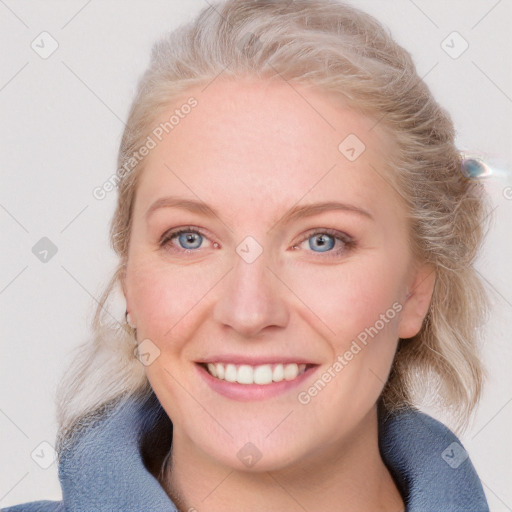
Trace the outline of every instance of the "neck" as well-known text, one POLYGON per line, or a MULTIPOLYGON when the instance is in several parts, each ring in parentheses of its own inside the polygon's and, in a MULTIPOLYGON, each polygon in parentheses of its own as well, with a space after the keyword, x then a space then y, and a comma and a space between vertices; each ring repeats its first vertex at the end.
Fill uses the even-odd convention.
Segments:
POLYGON ((387 468, 383 462, 378 447, 378 430, 376 409, 374 408, 358 427, 357 432, 337 446, 327 446, 297 463, 277 470, 255 472, 251 471, 242 471, 214 462, 178 431, 174 431, 171 458, 163 474, 162 485, 180 511, 215 512, 238 509, 264 510, 270 512, 286 510, 290 512, 302 512, 306 511, 325 512, 335 510, 343 512, 365 512, 369 510, 381 512, 404 512, 404 502, 387 468))

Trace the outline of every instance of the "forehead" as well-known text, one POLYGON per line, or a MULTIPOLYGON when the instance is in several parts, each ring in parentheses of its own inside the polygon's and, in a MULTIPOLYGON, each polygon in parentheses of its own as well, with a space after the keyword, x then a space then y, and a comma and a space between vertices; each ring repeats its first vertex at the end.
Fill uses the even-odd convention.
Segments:
MULTIPOLYGON (((380 201, 385 194, 384 166, 392 150, 392 140, 374 121, 350 109, 338 98, 312 87, 280 81, 246 80, 229 81, 217 79, 205 88, 191 88, 159 116, 154 126, 167 126, 169 130, 145 159, 138 195, 145 205, 164 189, 192 198, 200 198, 222 209, 229 204, 232 209, 247 212, 246 207, 251 204, 259 208, 294 204, 300 201, 351 199, 370 204, 380 201), (193 96, 197 105, 180 113, 179 121, 169 129, 169 118, 193 96)), ((396 194, 391 186, 388 194, 396 194)))

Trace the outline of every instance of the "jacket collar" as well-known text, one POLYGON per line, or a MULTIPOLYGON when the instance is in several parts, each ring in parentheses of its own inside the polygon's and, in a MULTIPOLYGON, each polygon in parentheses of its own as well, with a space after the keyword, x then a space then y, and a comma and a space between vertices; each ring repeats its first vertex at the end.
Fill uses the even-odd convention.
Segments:
MULTIPOLYGON (((59 472, 65 509, 76 511, 105 511, 109 510, 167 512, 178 511, 159 483, 148 470, 145 452, 162 445, 161 438, 167 438, 167 451, 172 434, 172 425, 153 393, 149 399, 143 400, 133 398, 115 407, 98 422, 84 431, 70 448, 63 452, 59 466, 59 472), (155 439, 155 432, 159 432, 160 440, 155 439)), ((406 504, 406 512, 489 512, 481 483, 469 458, 457 437, 440 422, 413 408, 399 413, 389 414, 379 407, 379 445, 383 460, 393 476, 406 504)))

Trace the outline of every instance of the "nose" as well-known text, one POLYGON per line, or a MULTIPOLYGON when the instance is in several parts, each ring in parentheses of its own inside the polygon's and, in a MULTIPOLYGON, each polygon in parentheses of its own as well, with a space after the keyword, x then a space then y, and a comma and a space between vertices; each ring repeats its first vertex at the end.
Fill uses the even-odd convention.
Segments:
POLYGON ((234 261, 234 266, 225 278, 219 298, 214 307, 213 316, 215 321, 231 328, 245 338, 255 337, 264 330, 270 327, 285 327, 288 321, 289 315, 285 296, 286 288, 276 276, 275 271, 267 268, 269 262, 264 251, 255 261, 248 263, 243 258, 236 255, 234 261))

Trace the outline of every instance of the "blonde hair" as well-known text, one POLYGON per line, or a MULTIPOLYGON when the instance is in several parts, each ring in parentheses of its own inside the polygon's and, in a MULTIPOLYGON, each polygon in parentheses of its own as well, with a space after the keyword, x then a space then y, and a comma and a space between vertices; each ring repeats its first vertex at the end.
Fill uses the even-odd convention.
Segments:
POLYGON ((141 78, 129 115, 118 154, 118 201, 110 232, 112 246, 119 258, 119 265, 98 304, 92 324, 94 338, 82 345, 58 390, 59 451, 86 425, 100 416, 106 408, 134 396, 149 398, 152 393, 142 365, 134 355, 134 333, 126 324, 113 321, 108 312, 108 303, 119 289, 127 258, 134 199, 138 178, 144 167, 143 158, 134 164, 133 157, 145 143, 159 116, 191 87, 209 83, 221 74, 227 79, 250 77, 313 85, 336 95, 351 107, 371 117, 394 136, 399 151, 387 165, 392 171, 393 181, 408 206, 411 226, 410 241, 414 254, 434 267, 436 278, 431 306, 420 332, 411 339, 401 340, 381 400, 389 411, 413 406, 427 383, 445 409, 451 412, 458 428, 465 426, 481 394, 483 371, 478 352, 479 328, 487 309, 487 297, 472 263, 482 242, 488 208, 481 184, 460 173, 461 155, 454 144, 454 127, 449 116, 434 99, 427 86, 418 75, 410 56, 373 17, 351 6, 328 0, 295 1, 229 0, 206 8, 191 22, 181 26, 153 45, 150 66, 141 78), (133 167, 127 172, 127 162, 133 167))

